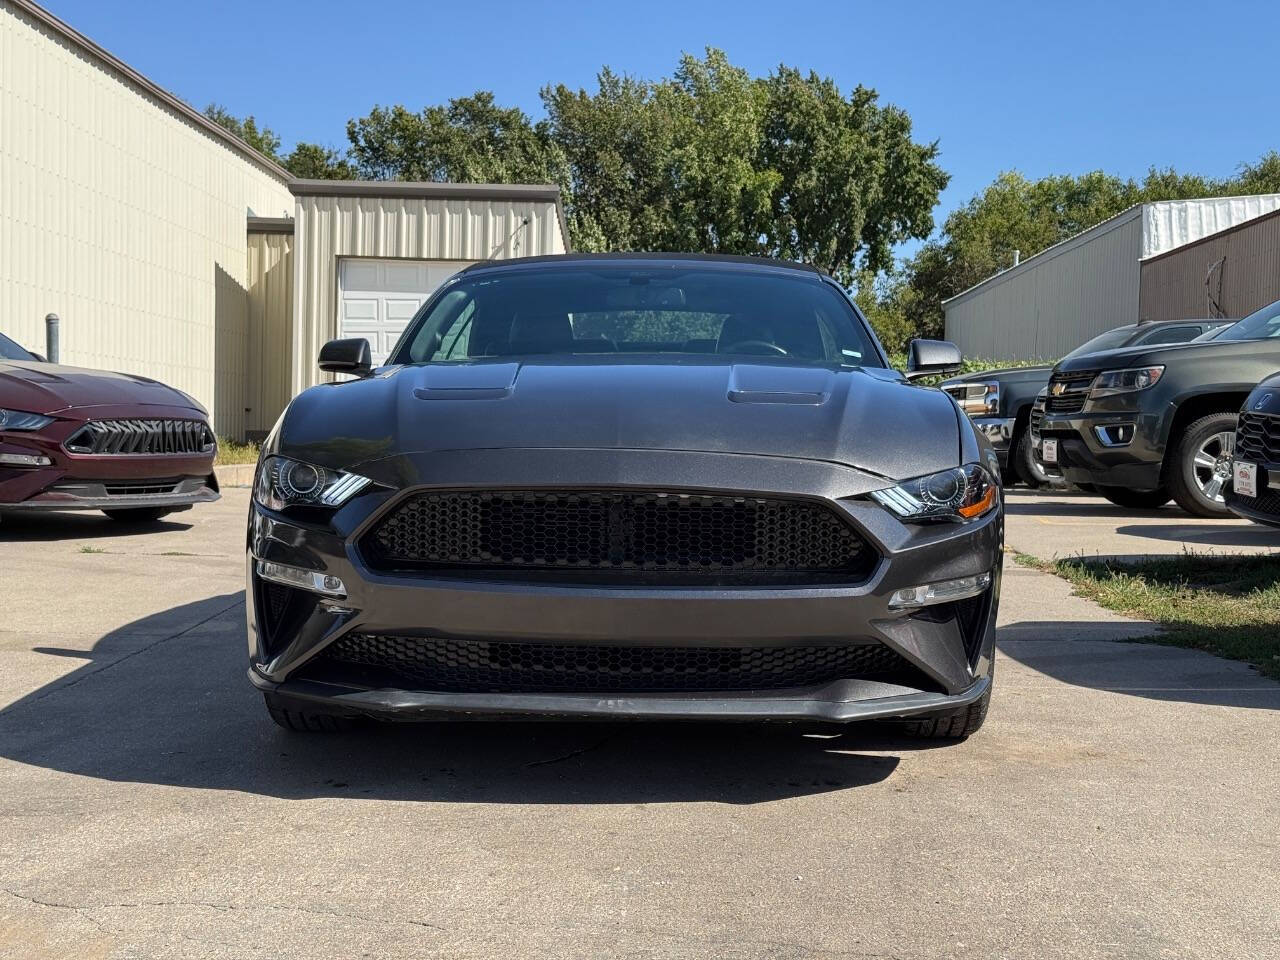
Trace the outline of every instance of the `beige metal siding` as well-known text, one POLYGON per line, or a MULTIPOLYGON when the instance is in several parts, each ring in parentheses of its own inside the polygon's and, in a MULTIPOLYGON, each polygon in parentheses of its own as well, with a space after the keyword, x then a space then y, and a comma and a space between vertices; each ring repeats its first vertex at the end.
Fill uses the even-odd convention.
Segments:
POLYGON ((999 360, 1030 359, 1055 360, 1098 333, 1138 319, 1139 258, 1142 247, 1143 226, 1138 207, 1014 267, 944 304, 946 334, 968 356, 999 360))
POLYGON ((1215 270, 1211 282, 1211 289, 1225 316, 1238 318, 1280 298, 1280 214, 1271 214, 1141 263, 1140 311, 1142 318, 1156 320, 1210 316, 1206 282, 1210 267, 1221 262, 1220 273, 1215 270))
POLYGON ((561 253, 566 250, 556 203, 547 201, 523 202, 502 199, 375 196, 298 195, 295 231, 296 246, 293 386, 295 393, 322 380, 315 361, 321 344, 337 335, 339 257, 430 259, 465 261, 561 253))
POLYGON ((291 398, 293 299, 293 255, 294 239, 291 233, 251 233, 248 237, 247 279, 248 289, 247 341, 248 345, 245 429, 247 433, 258 434, 269 431, 291 398))
POLYGON ((194 395, 213 412, 219 433, 238 435, 244 428, 246 300, 246 214, 277 215, 292 213, 293 200, 284 178, 235 150, 226 142, 29 12, 0 0, 0 330, 38 351, 43 349, 43 316, 54 311, 62 317, 62 362, 132 372, 160 379, 194 395))

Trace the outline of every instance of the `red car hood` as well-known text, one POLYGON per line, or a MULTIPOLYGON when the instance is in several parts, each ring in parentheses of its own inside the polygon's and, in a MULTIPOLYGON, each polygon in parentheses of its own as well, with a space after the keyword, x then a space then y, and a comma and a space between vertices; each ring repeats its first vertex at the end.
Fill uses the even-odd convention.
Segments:
POLYGON ((53 414, 73 408, 103 405, 158 405, 188 407, 203 414, 207 412, 189 396, 160 382, 141 376, 29 361, 1 360, 0 365, 0 407, 42 414, 53 414))

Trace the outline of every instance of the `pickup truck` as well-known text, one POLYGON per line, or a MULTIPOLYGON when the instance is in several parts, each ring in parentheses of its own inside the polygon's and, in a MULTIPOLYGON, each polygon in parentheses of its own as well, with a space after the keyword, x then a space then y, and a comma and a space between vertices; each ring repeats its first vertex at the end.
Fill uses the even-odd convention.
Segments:
POLYGON ((1132 347, 1065 358, 1052 369, 1042 415, 1037 410, 1038 458, 1047 470, 1057 468, 1069 483, 1093 485, 1098 493, 1117 505, 1133 508, 1156 508, 1173 499, 1187 512, 1204 517, 1231 517, 1223 492, 1231 478, 1237 414, 1257 384, 1280 368, 1280 304, 1279 300, 1242 319, 1210 341, 1172 345, 1132 347))
MULTIPOLYGON (((1054 480, 1035 459, 1034 446, 1028 427, 1033 405, 1038 393, 1047 386, 1052 365, 1046 365, 992 369, 947 379, 940 386, 953 396, 992 445, 999 457, 1003 480, 1007 484, 1019 481, 1030 486, 1039 486, 1054 480)), ((1190 319, 1125 325, 1096 336, 1071 352, 1064 360, 1089 353, 1130 346, 1182 343, 1234 322, 1226 319, 1190 319)))

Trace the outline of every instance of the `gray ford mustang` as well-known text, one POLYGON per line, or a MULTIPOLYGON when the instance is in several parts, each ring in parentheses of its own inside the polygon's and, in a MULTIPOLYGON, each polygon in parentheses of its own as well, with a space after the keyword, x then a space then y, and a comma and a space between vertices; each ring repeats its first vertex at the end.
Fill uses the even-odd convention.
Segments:
POLYGON ((559 256, 479 264, 457 274, 423 305, 382 367, 371 369, 365 340, 334 340, 321 350, 320 367, 348 378, 309 389, 293 400, 264 445, 248 520, 249 676, 277 723, 294 730, 337 730, 360 718, 541 717, 823 721, 894 720, 910 735, 960 739, 978 730, 989 706, 1003 539, 1003 511, 993 454, 949 395, 906 378, 954 369, 961 358, 951 343, 914 341, 907 377, 894 370, 863 317, 832 279, 808 267, 748 258, 631 254, 559 256))

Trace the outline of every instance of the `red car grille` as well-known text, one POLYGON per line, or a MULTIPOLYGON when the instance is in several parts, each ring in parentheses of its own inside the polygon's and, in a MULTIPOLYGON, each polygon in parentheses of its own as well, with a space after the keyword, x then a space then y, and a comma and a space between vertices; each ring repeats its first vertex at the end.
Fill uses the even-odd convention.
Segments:
POLYGON ((68 451, 75 454, 116 455, 196 454, 211 451, 214 445, 213 433, 205 422, 196 420, 146 419, 93 420, 74 433, 63 445, 68 451))

